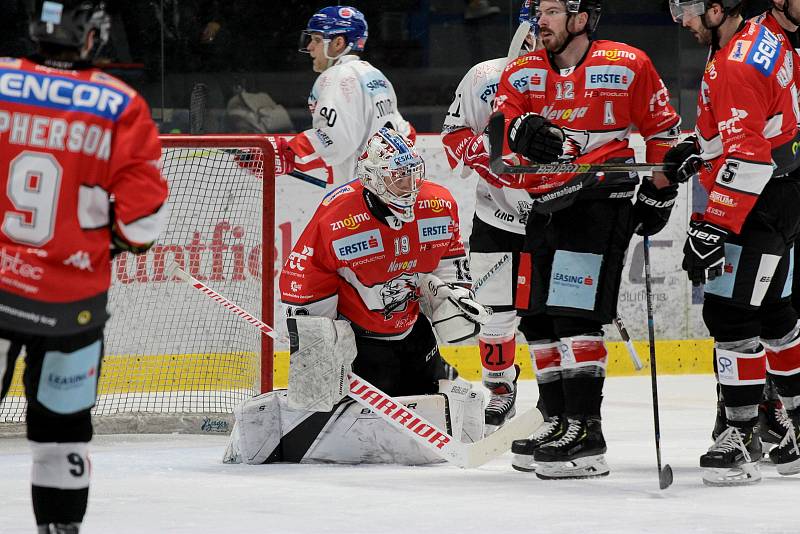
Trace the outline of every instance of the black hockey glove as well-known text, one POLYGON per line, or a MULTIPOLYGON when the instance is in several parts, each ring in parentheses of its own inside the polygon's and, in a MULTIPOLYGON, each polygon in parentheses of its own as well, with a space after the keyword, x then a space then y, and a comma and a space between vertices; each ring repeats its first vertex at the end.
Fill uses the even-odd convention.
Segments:
POLYGON ((688 231, 688 236, 683 250, 684 254, 682 265, 693 285, 698 286, 723 275, 724 261, 724 243, 728 236, 728 232, 724 229, 702 220, 693 216, 688 231))
POLYGON ((563 131, 542 116, 532 113, 526 113, 512 120, 509 125, 508 136, 509 149, 524 156, 533 162, 543 164, 554 162, 563 154, 563 145, 565 137, 563 131))
POLYGON ((124 252, 128 252, 136 255, 145 253, 151 248, 153 244, 152 242, 144 245, 133 245, 120 236, 116 231, 116 226, 112 231, 111 241, 110 245, 111 259, 113 259, 124 252))
POLYGON ((700 149, 695 135, 691 135, 667 151, 664 157, 664 164, 671 166, 663 172, 671 184, 683 183, 691 179, 694 175, 698 173, 703 160, 699 155, 700 149))
POLYGON ((667 224, 678 193, 678 184, 673 184, 658 190, 649 179, 644 179, 639 188, 634 206, 634 219, 637 234, 643 236, 651 236, 662 230, 667 224))

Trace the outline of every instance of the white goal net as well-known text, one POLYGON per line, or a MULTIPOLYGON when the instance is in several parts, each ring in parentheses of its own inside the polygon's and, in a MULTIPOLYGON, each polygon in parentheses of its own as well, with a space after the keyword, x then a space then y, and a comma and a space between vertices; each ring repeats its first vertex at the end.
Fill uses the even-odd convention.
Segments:
MULTIPOLYGON (((232 408, 241 400, 272 388, 272 342, 252 326, 175 278, 167 279, 164 268, 174 259, 183 269, 266 322, 273 325, 274 225, 274 181, 271 146, 263 136, 163 136, 162 171, 169 184, 170 221, 155 245, 144 255, 121 254, 114 262, 109 300, 111 318, 105 329, 105 351, 94 421, 98 432, 140 432, 155 431, 222 432, 230 430, 232 408)), ((21 378, 24 362, 20 357, 8 397, 0 405, 0 427, 22 426, 26 410, 21 378)))

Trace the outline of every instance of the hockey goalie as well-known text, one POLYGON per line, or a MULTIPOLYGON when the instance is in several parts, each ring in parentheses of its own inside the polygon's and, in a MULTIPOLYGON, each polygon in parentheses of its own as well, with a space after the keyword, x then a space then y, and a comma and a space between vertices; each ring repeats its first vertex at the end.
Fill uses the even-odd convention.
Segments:
POLYGON ((357 179, 330 192, 323 200, 289 255, 280 277, 281 300, 285 308, 290 336, 290 376, 288 389, 270 392, 246 401, 235 409, 236 423, 223 461, 230 463, 315 462, 429 464, 442 459, 368 410, 347 397, 347 374, 351 370, 465 443, 483 438, 484 395, 459 377, 441 356, 437 342, 457 342, 474 336, 491 312, 473 300, 468 265, 460 235, 457 205, 447 188, 425 181, 425 165, 409 140, 393 130, 384 127, 370 139, 356 166, 357 179))

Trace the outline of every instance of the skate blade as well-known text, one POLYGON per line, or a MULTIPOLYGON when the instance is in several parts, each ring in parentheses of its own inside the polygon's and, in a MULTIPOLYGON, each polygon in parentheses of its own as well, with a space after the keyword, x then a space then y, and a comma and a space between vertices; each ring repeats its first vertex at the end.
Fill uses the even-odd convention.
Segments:
POLYGON ((703 475, 703 483, 710 486, 729 486, 750 485, 755 484, 760 482, 762 478, 759 467, 757 462, 745 463, 737 467, 729 468, 704 468, 703 475))
POLYGON ((791 462, 786 463, 782 464, 775 464, 776 470, 780 475, 787 476, 795 475, 800 473, 800 458, 791 462))
POLYGON ((539 462, 536 469, 536 474, 538 478, 545 480, 568 479, 578 479, 595 478, 608 475, 611 472, 602 453, 601 455, 589 456, 564 462, 539 462))
POLYGON ((518 471, 530 473, 531 472, 535 472, 537 465, 534 460, 533 455, 529 455, 515 454, 512 460, 512 468, 518 471))

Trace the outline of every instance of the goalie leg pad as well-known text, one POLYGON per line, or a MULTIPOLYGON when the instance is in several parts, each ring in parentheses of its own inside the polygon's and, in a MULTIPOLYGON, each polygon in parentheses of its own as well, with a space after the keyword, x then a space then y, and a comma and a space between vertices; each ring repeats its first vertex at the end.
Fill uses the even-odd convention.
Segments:
POLYGON ((483 437, 485 424, 483 411, 485 402, 485 397, 483 391, 473 389, 471 383, 459 378, 455 380, 439 380, 439 391, 447 397, 452 436, 460 437, 460 441, 467 443, 473 443, 483 437))
MULTIPOLYGON (((423 465, 443 462, 440 457, 411 439, 407 434, 393 427, 373 412, 349 399, 344 400, 331 412, 313 412, 293 409, 288 406, 287 390, 279 390, 255 397, 239 405, 234 411, 236 421, 223 461, 227 463, 261 464, 278 462, 301 463, 336 463, 349 464, 372 463, 394 463, 408 465, 423 465)), ((450 428, 446 396, 442 394, 396 397, 403 404, 411 407, 420 415, 440 428, 450 428)))
POLYGON ((335 404, 347 395, 348 387, 347 375, 352 369, 352 363, 357 353, 355 336, 349 322, 314 316, 300 316, 287 319, 290 336, 289 406, 294 409, 298 409, 323 412, 332 410, 335 404))

